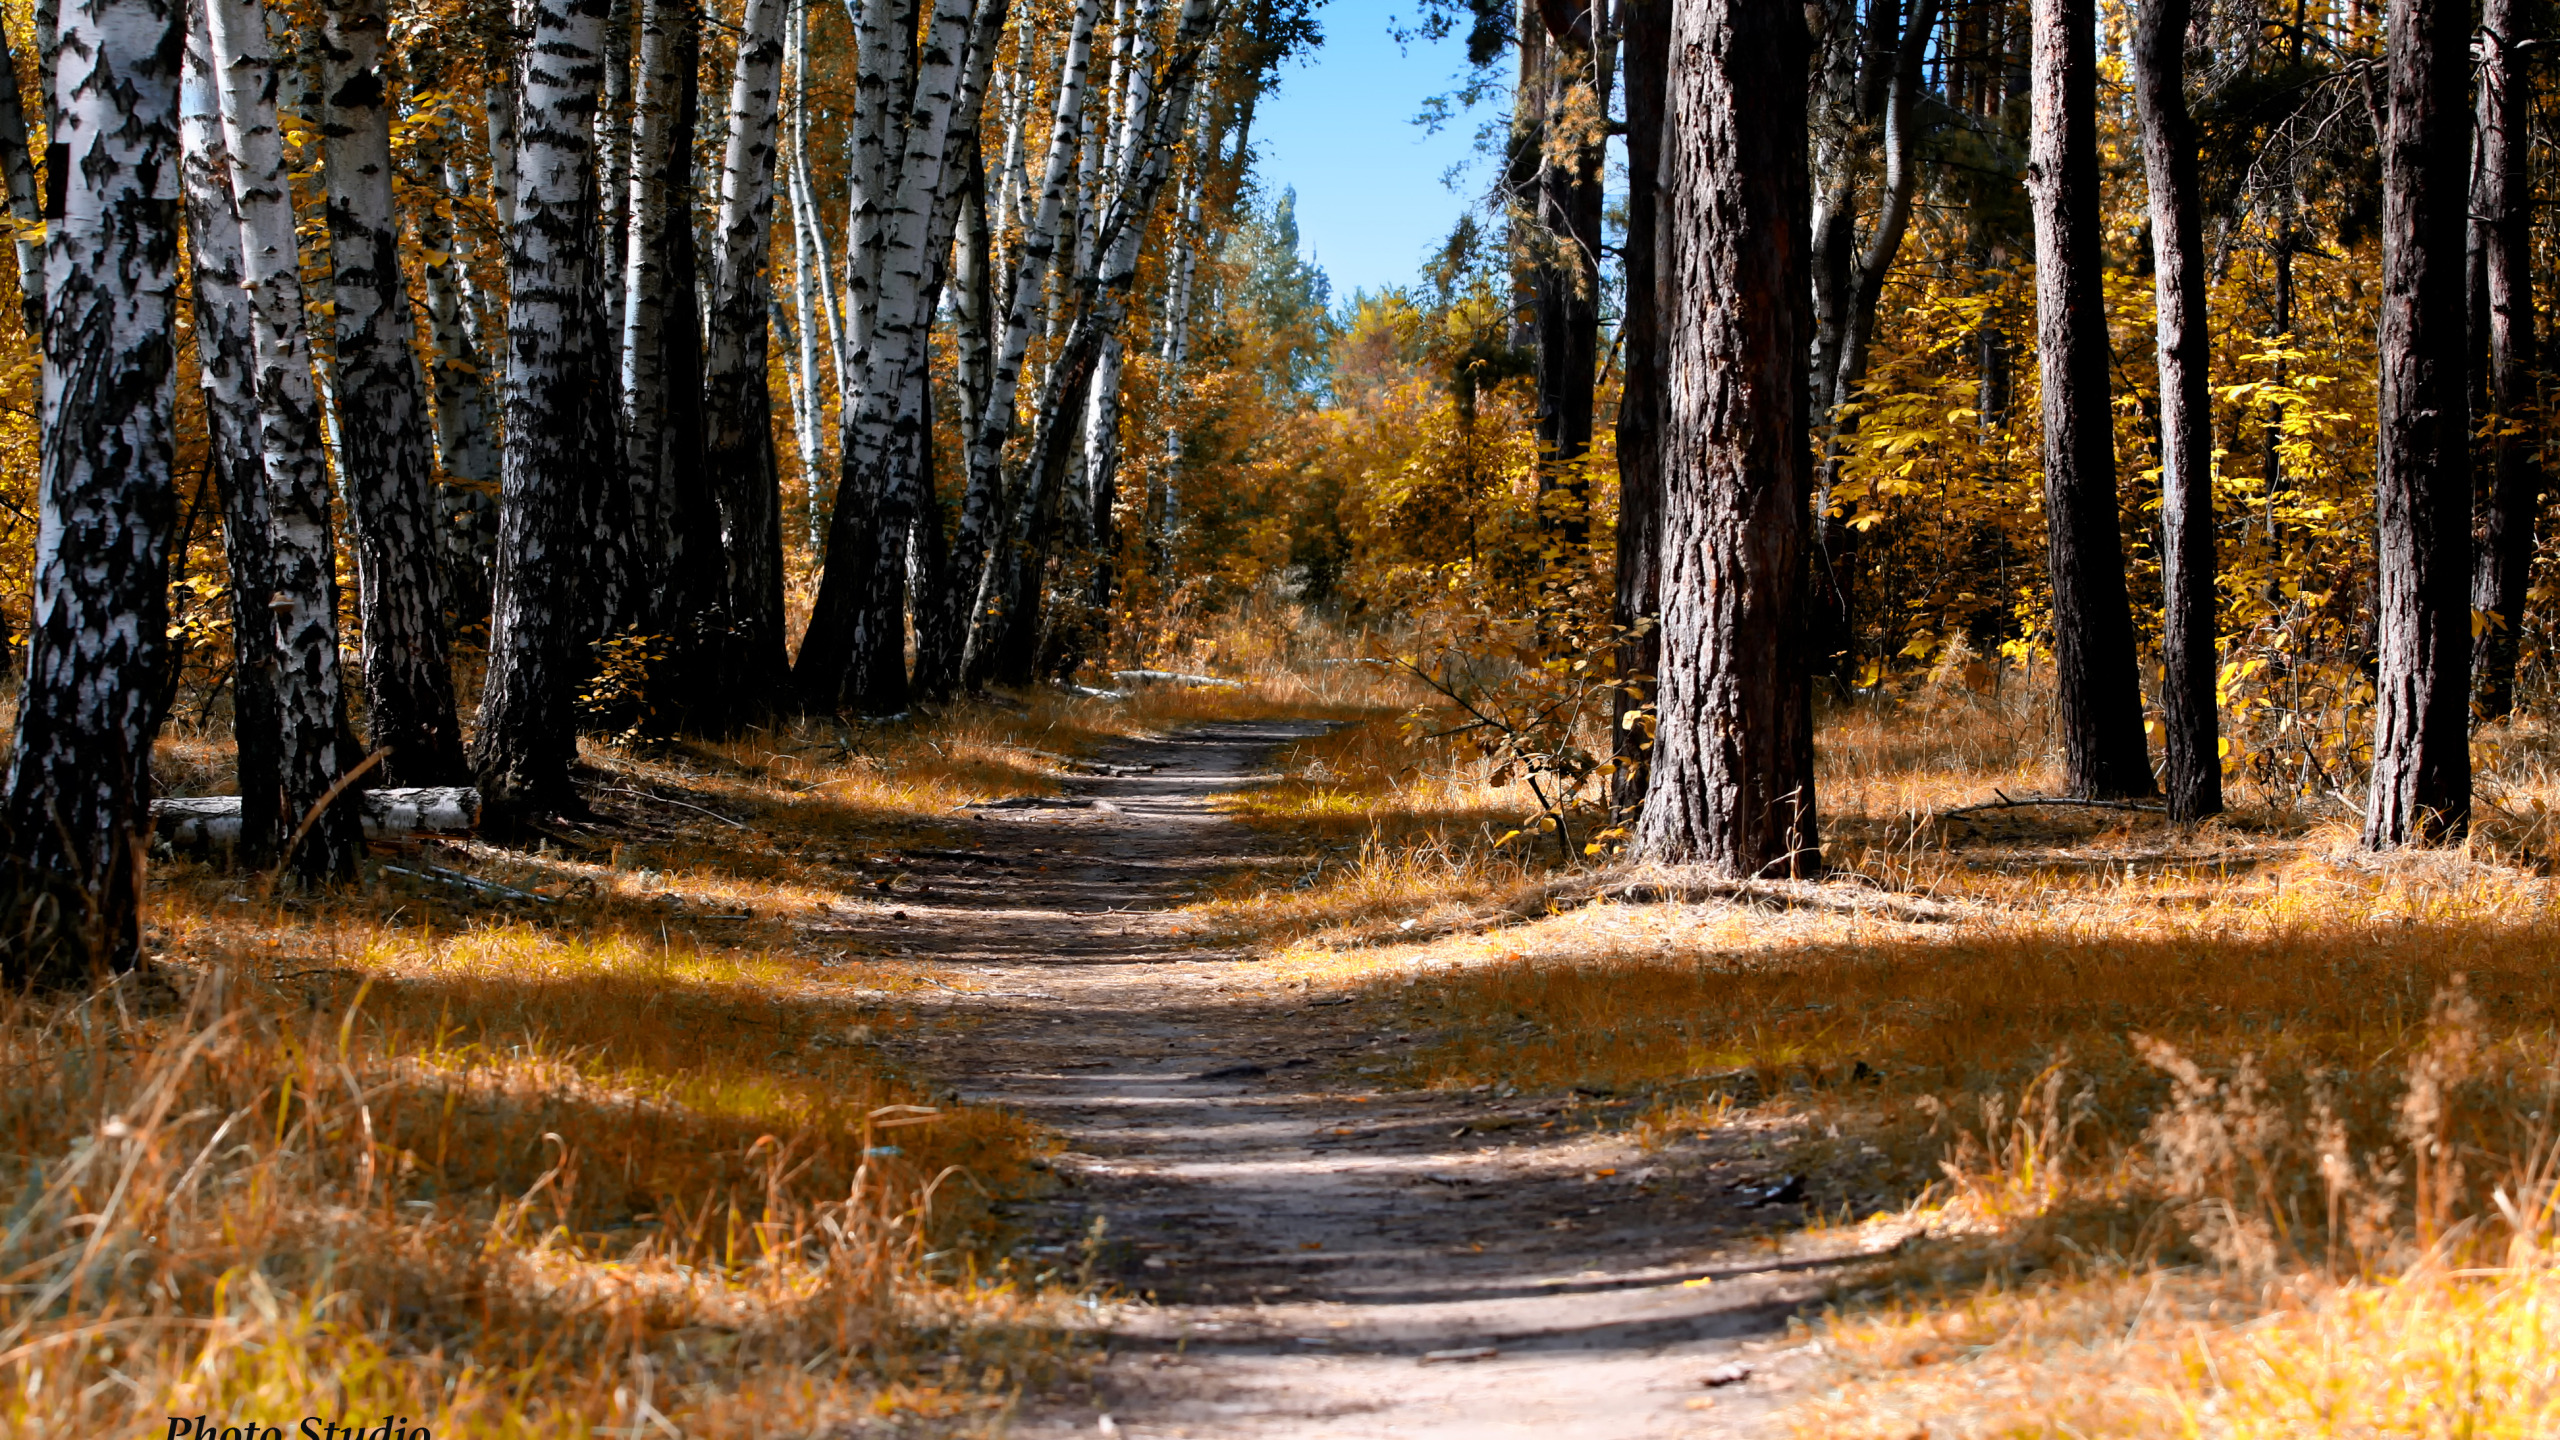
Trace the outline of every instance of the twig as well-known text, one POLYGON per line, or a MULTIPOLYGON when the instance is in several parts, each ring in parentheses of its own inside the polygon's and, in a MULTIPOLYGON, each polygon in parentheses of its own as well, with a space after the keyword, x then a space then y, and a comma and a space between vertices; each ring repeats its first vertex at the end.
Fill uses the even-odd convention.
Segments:
POLYGON ((541 895, 431 866, 421 871, 386 864, 379 867, 384 872, 443 883, 461 888, 484 891, 546 904, 556 903, 555 897, 541 895))
POLYGON ((2149 813, 2166 813, 2165 805, 2071 797, 2051 797, 2033 796, 2012 798, 1995 788, 1996 800, 1957 807, 1937 813, 1940 819, 1993 810, 2039 807, 2066 807, 2104 809, 2149 813))
POLYGON ((630 796, 691 810, 737 829, 744 830, 750 828, 743 823, 703 807, 657 794, 616 787, 598 787, 602 792, 630 796))

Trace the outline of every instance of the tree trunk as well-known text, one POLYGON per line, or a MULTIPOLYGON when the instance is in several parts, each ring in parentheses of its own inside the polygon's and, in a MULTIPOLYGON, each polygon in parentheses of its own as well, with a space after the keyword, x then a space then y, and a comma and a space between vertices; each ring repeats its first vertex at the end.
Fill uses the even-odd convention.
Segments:
POLYGON ((594 352, 601 275, 593 123, 603 71, 603 8, 578 0, 532 0, 532 36, 522 66, 518 179, 509 249, 510 292, 498 576, 488 667, 472 756, 482 794, 484 828, 503 837, 545 813, 576 808, 569 770, 576 757, 575 661, 577 568, 584 555, 576 509, 593 488, 590 407, 606 376, 604 357, 594 352))
POLYGON ((716 539, 718 516, 704 468, 703 364, 693 206, 701 11, 698 0, 644 0, 623 314, 620 319, 626 479, 637 529, 641 592, 634 629, 666 645, 661 674, 652 674, 642 722, 655 730, 671 730, 697 708, 715 642, 703 625, 719 607, 722 572, 716 539))
POLYGON ((1612 623, 1617 632, 1617 690, 1612 703, 1612 807, 1621 816, 1631 815, 1645 802, 1652 738, 1648 720, 1662 645, 1659 635, 1665 410, 1667 369, 1659 280, 1659 213, 1665 92, 1670 56, 1672 0, 1623 0, 1621 11, 1629 188, 1626 204, 1625 258, 1626 309, 1620 338, 1626 357, 1616 436, 1620 488, 1612 623))
POLYGON ((1634 848, 1650 860, 1703 863, 1732 876, 1804 875, 1820 870, 1808 661, 1802 647, 1812 468, 1806 399, 1810 306, 1806 34, 1799 9, 1751 0, 1674 0, 1663 156, 1666 273, 1659 276, 1669 363, 1662 502, 1662 650, 1654 769, 1634 848))
POLYGON ((2166 739, 2167 798, 2172 818, 2191 822, 2222 811, 2217 692, 2216 574, 2207 274, 2203 246, 2196 136, 2184 94, 2184 58, 2191 0, 2145 0, 2136 37, 2133 69, 2153 235, 2161 418, 2164 623, 2162 709, 2166 739))
MULTIPOLYGON (((0 30, 0 187, 4 187, 8 214, 16 228, 14 243, 26 338, 30 346, 41 349, 44 308, 43 260, 40 239, 42 217, 28 125, 18 80, 16 63, 4 33, 0 30)), ((39 70, 40 85, 51 72, 39 70)))
POLYGON ((1537 260, 1531 271, 1536 305, 1536 390, 1541 522, 1555 545, 1556 584, 1569 587, 1585 568, 1590 526, 1589 482, 1584 465, 1593 434, 1600 306, 1605 126, 1611 65, 1597 25, 1600 5, 1574 2, 1539 5, 1549 33, 1545 53, 1543 136, 1535 182, 1537 260))
POLYGON ((194 272, 194 326, 208 430, 208 467, 222 507, 235 647, 232 705, 241 816, 237 858, 244 867, 261 871, 274 863, 284 836, 277 709, 274 690, 275 634, 268 603, 275 590, 269 562, 268 513, 255 389, 254 316, 242 278, 241 233, 221 127, 214 69, 201 18, 203 0, 190 4, 180 100, 185 199, 194 272))
MULTIPOLYGON (((954 377, 962 452, 986 424, 994 360, 994 297, 991 284, 993 227, 979 154, 973 149, 959 157, 968 169, 954 248, 954 377)), ((957 686, 966 628, 964 610, 972 596, 956 593, 959 579, 944 524, 941 502, 932 485, 921 486, 920 535, 928 525, 934 541, 928 585, 915 591, 916 658, 912 686, 918 698, 941 699, 957 686)), ((929 433, 922 448, 927 459, 933 452, 929 433)))
MULTIPOLYGON (((89 904, 91 958, 128 970, 138 958, 151 751, 161 720, 168 554, 173 526, 174 314, 177 250, 179 22, 169 0, 75 0, 61 17, 62 45, 52 73, 56 178, 48 210, 41 502, 27 662, 6 789, 7 847, 37 878, 83 891, 89 904)), ((83 957, 16 944, 0 948, 0 977, 13 984, 78 981, 83 957)))
MULTIPOLYGON (((272 55, 266 15, 257 0, 207 0, 208 26, 243 243, 243 274, 256 318, 257 389, 271 525, 272 622, 277 630, 276 696, 288 827, 299 827, 357 758, 340 754, 345 711, 339 660, 335 547, 331 532, 329 475, 307 334, 293 205, 276 116, 281 69, 272 55)), ((321 810, 290 858, 297 878, 307 885, 354 877, 360 837, 351 807, 321 810)))
POLYGON ((2467 828, 2472 794, 2468 743, 2471 649, 2468 547, 2470 496, 2463 280, 2471 115, 2468 105, 2469 8, 2449 0, 2390 0, 2386 18, 2388 113, 2383 139, 2383 293, 2378 345, 2380 370, 2376 497, 2379 658, 2373 756, 2363 843, 2376 850, 2455 837, 2467 828))
POLYGON ((380 59, 389 24, 385 0, 336 0, 324 15, 323 86, 328 106, 321 128, 328 179, 338 398, 346 471, 343 478, 358 563, 364 671, 373 744, 390 752, 368 779, 393 788, 458 784, 469 778, 449 667, 445 580, 439 549, 426 400, 413 346, 416 328, 399 254, 390 139, 390 104, 380 59))
POLYGON ((976 120, 991 51, 1001 34, 1005 0, 985 0, 973 22, 968 0, 937 0, 911 96, 885 127, 898 144, 879 180, 883 188, 873 240, 858 269, 872 288, 858 387, 840 438, 842 469, 830 520, 828 556, 793 679, 807 705, 826 711, 848 701, 876 714, 906 709, 906 545, 919 506, 918 434, 929 429, 930 417, 916 410, 912 375, 921 361, 943 279, 951 226, 944 212, 966 172, 957 152, 975 146, 976 120))
MULTIPOLYGON (((477 342, 454 227, 443 204, 418 206, 413 221, 422 256, 423 294, 428 314, 438 460, 442 469, 438 527, 447 583, 446 592, 456 629, 487 623, 492 594, 499 463, 489 423, 484 358, 477 342)), ((468 191, 459 165, 448 155, 439 168, 445 203, 458 203, 468 191)))
POLYGON ((2043 386, 2045 490, 2053 603, 2057 723, 2065 745, 2068 793, 2085 798, 2140 797, 2154 792, 2145 743, 2134 637, 2124 575, 2109 394, 2109 344, 2101 284, 2100 171, 2096 154, 2094 0, 2035 0, 2033 11, 2033 113, 2028 186, 2035 225, 2039 347, 2043 386))
POLYGON ((952 558, 952 586, 946 601, 953 611, 933 623, 961 639, 962 661, 957 673, 967 677, 966 653, 976 644, 985 609, 978 600, 1005 528, 1008 498, 1003 473, 1003 454, 1014 429, 1021 372, 1034 319, 1061 235, 1067 183, 1076 164, 1098 0, 1078 0, 1061 56, 1048 149, 1033 214, 1015 245, 1015 264, 1003 298, 980 429, 965 438, 967 474, 952 558))
POLYGON ((2532 10, 2511 0, 2484 0, 2481 23, 2486 54, 2479 89, 2481 187, 2473 205, 2483 232, 2493 477, 2472 584, 2471 607, 2489 618, 2474 656, 2474 689, 2480 714, 2488 720, 2503 717, 2513 709, 2518 652, 2543 483, 2538 454, 2540 410, 2535 393, 2537 347, 2532 284, 2532 194, 2527 170, 2532 10))
POLYGON ((767 360, 771 293, 766 266, 773 211, 783 0, 747 0, 731 88, 707 319, 705 393, 705 461, 717 499, 725 569, 722 608, 728 632, 717 696, 734 720, 760 712, 778 702, 790 671, 784 629, 779 491, 771 435, 767 360))

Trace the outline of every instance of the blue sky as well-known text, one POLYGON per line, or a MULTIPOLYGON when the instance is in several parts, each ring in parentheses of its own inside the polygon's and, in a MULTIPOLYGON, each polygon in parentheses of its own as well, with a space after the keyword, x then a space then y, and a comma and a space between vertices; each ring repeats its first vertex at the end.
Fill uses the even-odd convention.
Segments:
POLYGON ((1474 134, 1491 112, 1483 106, 1430 134, 1413 122, 1428 97, 1456 89, 1464 66, 1463 36, 1400 48, 1388 32, 1392 22, 1414 15, 1411 0, 1330 0, 1318 11, 1326 40, 1309 58, 1283 66, 1277 92, 1262 99, 1255 116, 1256 175, 1269 196, 1294 186, 1303 252, 1327 272, 1338 300, 1357 290, 1415 281, 1424 260, 1491 178, 1485 162, 1473 164, 1454 193, 1442 181, 1451 166, 1473 159, 1474 134))

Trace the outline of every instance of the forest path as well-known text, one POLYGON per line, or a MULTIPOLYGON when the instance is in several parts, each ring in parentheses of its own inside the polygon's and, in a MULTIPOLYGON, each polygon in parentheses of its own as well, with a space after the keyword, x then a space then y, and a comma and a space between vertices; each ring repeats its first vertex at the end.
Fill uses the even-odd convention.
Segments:
POLYGON ((976 812, 970 851, 912 851, 914 887, 898 896, 898 943, 957 983, 922 1002, 908 1059, 970 1100, 1016 1107, 1067 1137, 1055 1194, 1016 1210, 1039 1256, 1073 1272, 1102 1219, 1094 1276, 1132 1299, 1105 1311, 1107 1357, 1086 1389, 1029 1398, 1012 1434, 1161 1437, 1700 1437, 1760 1434, 1808 1357, 1785 1337, 1786 1320, 1823 1290, 1842 1254, 1788 1233, 1802 1213, 1723 1183, 1755 1172, 1746 1128, 1646 1151, 1624 1133, 1576 1126, 1574 1098, 1380 1090, 1364 1076, 1406 1039, 1388 997, 1286 986, 1250 949, 1218 948, 1176 908, 1218 878, 1261 865, 1282 885, 1306 863, 1217 811, 1216 797, 1252 784, 1276 747, 1322 730, 1320 722, 1219 722, 1100 756, 1153 772, 1076 781, 1072 802, 976 812))

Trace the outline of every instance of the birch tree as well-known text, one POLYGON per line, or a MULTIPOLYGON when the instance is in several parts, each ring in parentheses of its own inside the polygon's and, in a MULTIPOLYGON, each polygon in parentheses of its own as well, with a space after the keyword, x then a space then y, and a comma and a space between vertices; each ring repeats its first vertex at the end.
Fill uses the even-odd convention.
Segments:
POLYGON ((954 163, 959 146, 975 146, 975 115, 1005 13, 1004 0, 981 0, 974 18, 968 0, 938 0, 916 67, 913 97, 894 127, 900 145, 894 166, 883 166, 878 183, 886 197, 856 271, 873 295, 868 324, 856 324, 861 383, 840 440, 843 465, 831 521, 828 556, 794 681, 805 702, 829 709, 848 695, 874 710, 903 709, 907 693, 904 651, 904 602, 907 537, 922 497, 917 448, 927 417, 915 381, 943 279, 944 263, 962 166, 954 163))
POLYGON ((733 79, 730 87, 706 335, 705 454, 718 502, 721 541, 726 560, 722 605, 728 634, 718 688, 721 702, 740 714, 775 702, 790 672, 783 630, 781 525, 766 365, 770 330, 770 287, 766 266, 772 222, 782 25, 787 0, 745 0, 733 79))
POLYGON ((487 363, 475 332, 473 304, 448 207, 469 193, 467 177, 448 140, 452 123, 448 115, 438 129, 440 196, 413 211, 413 228, 421 255, 422 293, 428 316, 430 371, 435 407, 437 455, 446 481, 439 489, 439 528, 448 602, 460 624, 485 621, 490 607, 493 576, 498 458, 489 421, 487 363))
POLYGON ((203 0, 188 5, 179 113, 188 246, 193 263, 194 325, 200 386, 207 422, 207 465, 221 505, 235 652, 231 689, 236 776, 242 804, 238 862, 255 870, 272 865, 283 838, 275 683, 275 631, 267 604, 276 590, 269 569, 268 511, 255 386, 255 319, 243 281, 241 231, 222 131, 210 45, 202 21, 203 0))
POLYGON ((273 56, 264 8, 257 0, 206 0, 208 34, 242 240, 242 272, 255 319, 255 361, 270 528, 280 766, 289 826, 307 830, 290 858, 295 874, 307 884, 353 877, 359 836, 355 806, 321 805, 356 758, 339 754, 346 712, 339 665, 338 595, 327 461, 308 339, 294 213, 276 111, 282 68, 273 56))
POLYGON ((716 510, 704 465, 703 368, 699 274, 692 211, 701 13, 697 0, 644 0, 622 339, 627 474, 642 535, 642 565, 647 599, 636 622, 641 633, 665 637, 674 645, 677 674, 660 721, 670 724, 696 702, 708 643, 703 624, 718 609, 722 579, 716 510))
POLYGON ((575 807, 569 772, 577 749, 572 673, 579 502, 592 485, 588 406, 608 374, 594 347, 601 282, 593 121, 602 79, 603 13, 587 0, 534 0, 531 38, 523 58, 514 220, 511 226, 500 541, 488 668, 472 755, 482 795, 484 829, 513 833, 541 814, 575 807))
POLYGON ((384 784, 406 786, 460 784, 469 776, 448 661, 447 590, 438 536, 426 398, 413 347, 416 327, 400 258, 391 151, 391 97, 384 52, 389 25, 387 0, 335 0, 325 12, 321 36, 323 114, 320 128, 327 174, 338 406, 345 464, 344 485, 358 568, 365 685, 372 743, 388 752, 377 773, 384 784))
MULTIPOLYGON (((5 792, 9 849, 35 877, 86 896, 95 957, 124 970, 138 959, 150 754, 161 720, 167 563, 173 521, 174 315, 177 251, 179 14, 169 0, 73 0, 63 9, 50 103, 60 179, 47 215, 41 492, 27 666, 5 792)), ((0 948, 0 976, 12 983, 79 979, 79 956, 0 948)))
POLYGON ((11 222, 26 337, 30 344, 41 346, 44 309, 44 279, 40 237, 43 219, 37 192, 37 179, 15 61, 4 28, 0 28, 0 191, 5 191, 6 208, 11 222))

